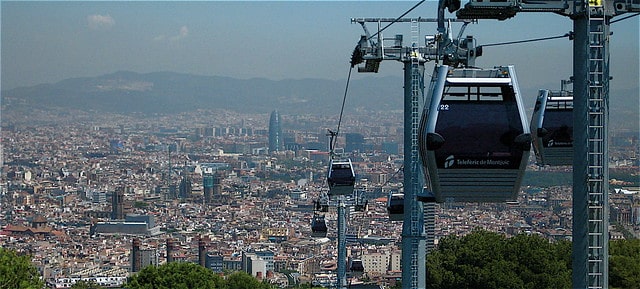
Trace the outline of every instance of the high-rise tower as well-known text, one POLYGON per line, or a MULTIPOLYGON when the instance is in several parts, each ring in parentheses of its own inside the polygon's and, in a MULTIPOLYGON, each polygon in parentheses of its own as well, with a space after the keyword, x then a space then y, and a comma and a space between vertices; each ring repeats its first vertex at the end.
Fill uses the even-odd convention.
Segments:
POLYGON ((206 204, 210 204, 212 202, 212 198, 214 193, 214 175, 212 174, 205 174, 203 177, 203 182, 204 198, 203 202, 206 204))
POLYGON ((280 115, 276 109, 271 114, 270 118, 269 127, 269 152, 274 152, 283 150, 284 146, 283 142, 283 138, 281 126, 281 119, 280 115))
POLYGON ((140 241, 138 238, 134 238, 132 242, 131 259, 131 272, 136 272, 140 271, 142 266, 141 262, 140 245, 140 241))
POLYGON ((115 220, 120 220, 124 219, 124 187, 118 187, 114 193, 113 191, 112 200, 112 207, 111 218, 115 220))
POLYGON ((174 261, 173 255, 174 251, 174 242, 171 238, 167 238, 166 241, 166 262, 169 263, 174 261))
POLYGON ((190 177, 186 174, 181 180, 180 184, 179 185, 179 198, 182 199, 186 199, 191 197, 192 185, 190 177))

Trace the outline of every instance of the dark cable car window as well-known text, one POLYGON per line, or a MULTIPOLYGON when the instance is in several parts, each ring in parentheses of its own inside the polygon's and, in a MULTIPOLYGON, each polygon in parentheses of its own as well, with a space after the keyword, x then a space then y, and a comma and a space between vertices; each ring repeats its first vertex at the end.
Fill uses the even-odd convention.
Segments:
POLYGON ((332 167, 331 176, 329 177, 335 181, 343 181, 345 182, 352 181, 354 177, 352 173, 351 167, 347 164, 334 164, 332 167))
POLYGON ((436 128, 436 133, 440 134, 445 140, 443 145, 435 151, 436 161, 438 168, 483 169, 515 169, 519 168, 523 152, 514 141, 517 136, 523 133, 522 125, 512 88, 508 86, 481 87, 477 86, 461 86, 448 89, 440 104, 436 128), (450 98, 450 92, 454 89, 458 92, 466 89, 469 93, 467 99, 461 100, 460 94, 450 98))
POLYGON ((355 271, 359 272, 364 271, 364 267, 363 264, 361 260, 353 260, 352 263, 351 267, 351 271, 355 271))
POLYGON ((542 138, 543 142, 543 147, 571 147, 573 144, 573 126, 572 109, 547 109, 545 112, 543 122, 543 128, 547 130, 547 134, 542 138))
POLYGON ((443 95, 443 100, 450 101, 467 101, 471 100, 494 101, 503 101, 502 93, 503 87, 499 86, 447 86, 446 90, 443 95))

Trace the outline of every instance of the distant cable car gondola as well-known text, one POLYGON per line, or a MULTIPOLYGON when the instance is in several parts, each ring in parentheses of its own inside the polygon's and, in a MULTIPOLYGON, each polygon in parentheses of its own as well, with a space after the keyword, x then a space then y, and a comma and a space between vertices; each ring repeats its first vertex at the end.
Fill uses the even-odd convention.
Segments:
POLYGON ((327 228, 324 215, 320 215, 314 214, 311 227, 312 229, 312 237, 321 238, 323 238, 327 236, 327 228))
POLYGON ((326 199, 321 198, 321 199, 315 201, 314 204, 314 209, 315 211, 324 212, 328 212, 328 203, 326 199))
POLYGON ((420 126, 419 137, 420 152, 426 176, 437 202, 501 202, 516 199, 531 147, 531 137, 523 107, 515 73, 512 66, 498 68, 487 70, 471 68, 453 68, 443 65, 436 68, 430 88, 430 103, 425 106, 420 126))
POLYGON ((402 221, 404 217, 404 193, 390 193, 388 197, 387 206, 387 211, 389 215, 389 221, 402 221))
POLYGON ((572 92, 565 91, 555 92, 547 90, 540 90, 534 109, 531 122, 531 130, 536 161, 540 165, 571 165, 573 162, 573 96, 572 92))
POLYGON ((354 189, 352 198, 354 201, 354 208, 356 212, 363 212, 367 210, 368 210, 368 202, 365 198, 365 191, 363 190, 355 190, 354 189))
POLYGON ((355 175, 352 164, 351 160, 347 158, 331 158, 327 179, 329 187, 328 196, 341 195, 351 195, 354 189, 355 181, 355 175))
POLYGON ((364 272, 364 268, 363 263, 361 259, 352 259, 350 263, 349 270, 350 272, 352 277, 354 277, 358 278, 362 276, 364 272))

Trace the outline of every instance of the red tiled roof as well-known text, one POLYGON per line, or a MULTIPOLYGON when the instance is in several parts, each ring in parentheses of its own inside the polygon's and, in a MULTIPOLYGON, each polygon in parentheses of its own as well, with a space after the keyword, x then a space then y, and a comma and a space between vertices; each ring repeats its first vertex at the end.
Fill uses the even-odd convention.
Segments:
POLYGON ((6 231, 13 232, 26 232, 29 228, 25 226, 21 225, 12 225, 10 224, 6 226, 4 230, 6 231))

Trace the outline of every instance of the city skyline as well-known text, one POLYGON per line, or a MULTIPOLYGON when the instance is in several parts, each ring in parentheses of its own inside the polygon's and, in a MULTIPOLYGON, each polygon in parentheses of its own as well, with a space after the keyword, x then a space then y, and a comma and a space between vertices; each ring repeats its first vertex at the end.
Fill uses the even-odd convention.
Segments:
MULTIPOLYGON (((347 111, 330 109, 339 105, 352 51, 363 30, 350 17, 397 17, 418 2, 402 1, 353 1, 69 2, 0 2, 2 36, 2 123, 0 207, 0 245, 17 251, 30 253, 44 280, 56 283, 100 269, 120 278, 151 264, 174 261, 193 261, 196 242, 198 264, 210 264, 206 252, 216 255, 216 270, 242 270, 257 278, 290 282, 290 271, 309 282, 328 286, 331 282, 323 273, 344 269, 344 248, 330 241, 343 232, 356 240, 349 251, 350 257, 361 256, 369 281, 389 285, 400 272, 426 272, 404 259, 411 237, 406 230, 423 212, 407 207, 404 226, 394 221, 388 209, 394 193, 403 191, 414 204, 416 191, 434 190, 433 171, 416 169, 407 155, 413 141, 402 121, 402 108, 388 105, 403 103, 395 94, 365 83, 370 75, 354 73, 355 82, 367 88, 354 94, 365 103, 347 103, 347 111), (328 196, 332 173, 327 173, 326 130, 337 123, 341 134, 358 192, 371 206, 363 213, 355 208, 347 210, 348 229, 336 229, 345 204, 328 196), (327 238, 314 238, 311 223, 319 203, 326 204, 327 238), (161 80, 148 75, 157 72, 167 77, 161 80), (295 84, 287 79, 310 80, 295 84), (297 105, 308 110, 292 112, 297 105), (215 81, 201 76, 221 76, 215 81), (265 248, 270 254, 254 253, 265 248), (413 182, 424 177, 431 182, 413 182)), ((588 141, 605 143, 603 159, 595 162, 605 173, 590 173, 589 177, 603 184, 605 205, 597 199, 598 213, 603 240, 640 236, 640 193, 638 189, 638 111, 640 95, 639 16, 611 25, 611 92, 611 121, 588 129, 610 129, 588 141), (629 122, 634 129, 618 129, 629 122)), ((429 242, 471 233, 478 227, 508 236, 531 233, 549 241, 573 239, 574 244, 582 242, 577 202, 579 165, 572 180, 572 167, 541 166, 522 156, 521 173, 512 194, 518 202, 460 204, 454 198, 424 209, 433 225, 427 228, 429 242)), ((573 44, 568 39, 574 24, 566 16, 522 13, 506 21, 482 20, 469 26, 463 35, 473 35, 485 49, 476 66, 514 65, 525 96, 534 101, 535 88, 558 89, 561 80, 572 76, 573 44), (563 35, 562 39, 506 45, 509 41, 563 35)), ((435 17, 437 1, 428 1, 405 17, 435 17)), ((378 76, 403 76, 401 63, 384 62, 378 76)), ((396 23, 384 32, 386 40, 398 33, 411 40, 409 26, 396 23)), ((480 187, 479 181, 504 179, 504 170, 470 181, 469 186, 480 187)), ((420 24, 420 39, 435 32, 435 24, 420 24)), ((472 132, 484 136, 498 130, 494 122, 472 132)), ((502 144, 521 132, 527 137, 524 120, 522 131, 496 135, 502 144)), ((468 119, 499 119, 484 110, 468 119)), ((492 146, 477 155, 509 154, 492 146)), ((424 75, 425 85, 432 76, 433 63, 427 64, 424 75)), ((480 148, 483 138, 465 140, 480 148)), ((414 96, 420 81, 412 81, 414 96)), ((461 24, 452 23, 454 36, 461 24)), ((453 133, 448 140, 464 139, 453 133)))

